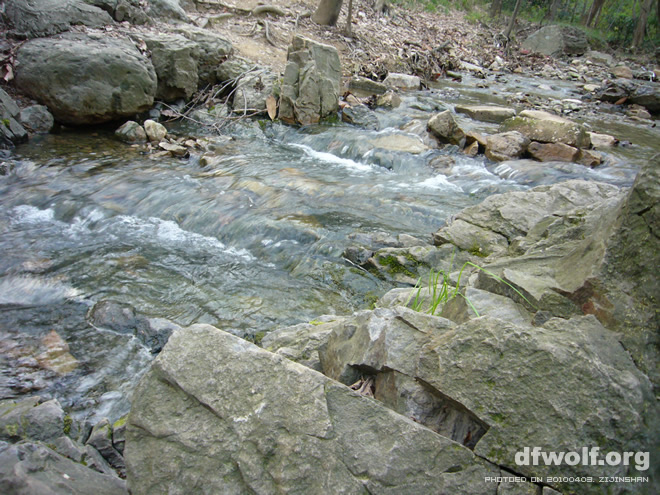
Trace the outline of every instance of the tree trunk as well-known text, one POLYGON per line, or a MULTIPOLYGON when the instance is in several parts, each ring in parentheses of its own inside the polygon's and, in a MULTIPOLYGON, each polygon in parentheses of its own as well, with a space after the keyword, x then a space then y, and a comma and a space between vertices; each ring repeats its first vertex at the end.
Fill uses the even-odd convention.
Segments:
POLYGON ((345 34, 348 38, 352 37, 352 16, 353 0, 349 0, 348 7, 347 22, 345 30, 345 34))
POLYGON ((644 0, 641 5, 641 9, 636 27, 634 32, 632 46, 634 48, 639 48, 643 41, 647 25, 649 15, 651 11, 652 5, 652 0, 644 0))
POLYGON ((343 0, 321 0, 315 12, 312 17, 313 21, 318 24, 332 26, 336 25, 342 6, 343 0))
POLYGON ((586 20, 585 26, 590 27, 600 13, 601 10, 606 0, 594 0, 586 20))
POLYGON ((562 0, 552 0, 550 5, 539 24, 541 27, 546 20, 551 23, 554 21, 559 6, 562 0))
POLYGON ((506 31, 505 36, 507 40, 510 40, 510 36, 514 26, 516 18, 518 14, 522 1, 523 0, 516 0, 516 2, 512 16, 506 31))
POLYGON ((491 4, 490 15, 491 18, 497 18, 501 15, 502 0, 493 0, 491 4))

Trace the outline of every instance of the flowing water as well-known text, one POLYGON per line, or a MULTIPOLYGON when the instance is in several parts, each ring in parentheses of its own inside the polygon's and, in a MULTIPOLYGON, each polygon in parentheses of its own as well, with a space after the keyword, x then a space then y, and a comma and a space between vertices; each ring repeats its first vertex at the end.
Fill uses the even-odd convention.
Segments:
MULTIPOLYGON (((127 411, 129 393, 153 356, 137 339, 90 325, 87 312, 97 301, 108 300, 131 304, 143 316, 165 318, 183 326, 206 322, 247 338, 283 326, 311 320, 322 314, 345 314, 364 307, 392 286, 355 268, 341 255, 357 233, 408 234, 428 241, 449 216, 491 194, 579 177, 630 185, 639 164, 655 150, 641 145, 633 152, 614 155, 596 171, 570 164, 523 166, 493 164, 481 157, 472 160, 453 150, 421 150, 418 132, 432 114, 455 102, 500 101, 489 91, 462 87, 461 94, 454 88, 406 96, 399 109, 377 111, 382 131, 370 131, 343 124, 330 124, 302 129, 255 122, 235 126, 226 136, 214 136, 202 128, 181 128, 177 131, 207 138, 213 145, 212 156, 203 167, 197 155, 187 159, 154 157, 115 140, 110 131, 68 131, 37 137, 13 150, 5 160, 0 186, 0 392, 3 398, 35 393, 56 397, 79 418, 108 416, 113 420, 127 411), (70 367, 51 366, 53 338, 70 367), (448 157, 453 163, 440 169, 430 165, 448 157), (402 151, 402 143, 417 149, 402 151)), ((494 124, 462 122, 483 132, 496 132, 494 124)), ((632 126, 620 132, 640 132, 632 126)))

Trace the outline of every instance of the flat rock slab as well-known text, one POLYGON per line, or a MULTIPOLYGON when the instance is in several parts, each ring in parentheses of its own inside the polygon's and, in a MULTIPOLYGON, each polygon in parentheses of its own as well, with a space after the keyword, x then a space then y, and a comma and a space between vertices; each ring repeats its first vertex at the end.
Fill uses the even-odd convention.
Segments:
POLYGON ((500 123, 509 118, 514 117, 516 113, 515 109, 507 107, 484 105, 467 106, 461 105, 455 105, 455 112, 468 115, 471 119, 487 122, 500 123))
POLYGON ((174 334, 136 390, 127 425, 125 454, 128 470, 128 486, 132 494, 161 493, 215 493, 232 494, 255 493, 373 493, 396 494, 447 493, 493 494, 495 487, 484 478, 501 474, 499 468, 477 457, 468 449, 303 366, 263 350, 254 345, 208 325, 195 325, 174 334))

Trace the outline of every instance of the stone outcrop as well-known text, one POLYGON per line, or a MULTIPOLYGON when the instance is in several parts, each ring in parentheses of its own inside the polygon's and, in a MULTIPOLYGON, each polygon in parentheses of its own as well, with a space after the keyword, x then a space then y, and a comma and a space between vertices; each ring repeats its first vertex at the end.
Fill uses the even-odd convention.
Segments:
POLYGON ((509 131, 488 136, 485 151, 486 157, 494 161, 503 161, 521 157, 525 153, 530 142, 528 138, 518 131, 509 131))
POLYGON ((6 4, 4 13, 10 25, 12 34, 20 38, 39 38, 54 35, 68 30, 74 25, 82 25, 90 27, 99 27, 113 23, 112 17, 105 11, 82 0, 12 0, 6 4))
POLYGON ((156 74, 150 61, 137 50, 132 42, 119 38, 94 38, 84 35, 67 34, 54 38, 35 39, 27 42, 18 51, 16 65, 16 84, 24 91, 47 107, 58 121, 71 124, 81 124, 100 123, 130 116, 150 108, 156 93, 156 74))
POLYGON ((100 473, 62 455, 46 445, 28 442, 13 445, 0 442, 0 490, 4 493, 47 494, 66 495, 76 494, 119 495, 128 494, 124 481, 116 476, 100 473))
POLYGON ((128 470, 128 486, 132 494, 200 490, 225 494, 253 492, 350 493, 493 493, 493 486, 484 479, 502 473, 499 468, 474 455, 470 450, 305 367, 270 353, 236 337, 207 325, 194 325, 174 335, 136 390, 127 428, 125 454, 128 470))
POLYGON ((540 29, 528 37, 522 44, 522 48, 534 52, 555 57, 561 55, 581 55, 588 51, 589 48, 585 32, 578 29, 553 25, 549 25, 540 29))
POLYGON ((23 109, 22 109, 19 115, 19 121, 28 131, 35 133, 48 133, 54 127, 54 119, 52 115, 44 105, 32 105, 23 109))
POLYGON ((197 90, 198 82, 198 69, 199 49, 198 44, 181 35, 166 33, 150 34, 145 32, 141 36, 151 53, 151 60, 157 76, 157 85, 156 98, 166 101, 173 101, 180 98, 188 98, 197 90))
POLYGON ((301 36, 295 36, 288 49, 286 66, 282 83, 279 104, 279 118, 288 123, 296 123, 304 125, 313 124, 337 112, 340 92, 341 66, 337 50, 331 46, 321 44, 301 36))
POLYGON ((433 116, 428 122, 427 127, 430 132, 439 140, 446 143, 455 144, 461 147, 465 144, 466 136, 464 131, 459 126, 450 110, 446 110, 433 116))
POLYGON ((0 401, 0 493, 57 494, 79 494, 96 493, 118 495, 127 493, 125 483, 108 463, 108 460, 118 467, 119 473, 123 472, 123 458, 113 445, 118 427, 112 429, 107 420, 102 421, 91 432, 64 412, 59 402, 55 399, 43 401, 38 395, 16 401, 8 400, 0 401), (81 445, 89 437, 86 445, 81 445))
POLYGON ((11 147, 28 139, 28 134, 25 128, 19 123, 20 117, 20 109, 16 103, 4 90, 0 89, 0 149, 6 149, 11 147))

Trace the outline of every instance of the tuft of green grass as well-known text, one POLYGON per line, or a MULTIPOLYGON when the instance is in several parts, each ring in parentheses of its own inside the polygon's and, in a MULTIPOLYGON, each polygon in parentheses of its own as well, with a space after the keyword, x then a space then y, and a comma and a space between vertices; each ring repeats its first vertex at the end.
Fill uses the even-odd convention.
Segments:
MULTIPOLYGON (((463 264, 459 273, 456 285, 452 285, 448 273, 442 270, 438 271, 431 269, 429 276, 428 286, 426 287, 429 297, 429 308, 426 312, 431 315, 435 315, 439 307, 443 306, 448 301, 458 296, 463 297, 476 316, 480 316, 478 311, 466 295, 460 292, 460 283, 464 270, 469 266, 482 271, 499 282, 508 286, 532 307, 536 306, 528 300, 522 293, 511 284, 501 278, 490 271, 482 267, 468 261, 463 264)), ((416 291, 411 294, 405 305, 410 307, 415 311, 421 312, 425 301, 423 294, 423 288, 420 277, 415 286, 416 291)), ((453 254, 450 263, 450 267, 453 261, 453 254)))

